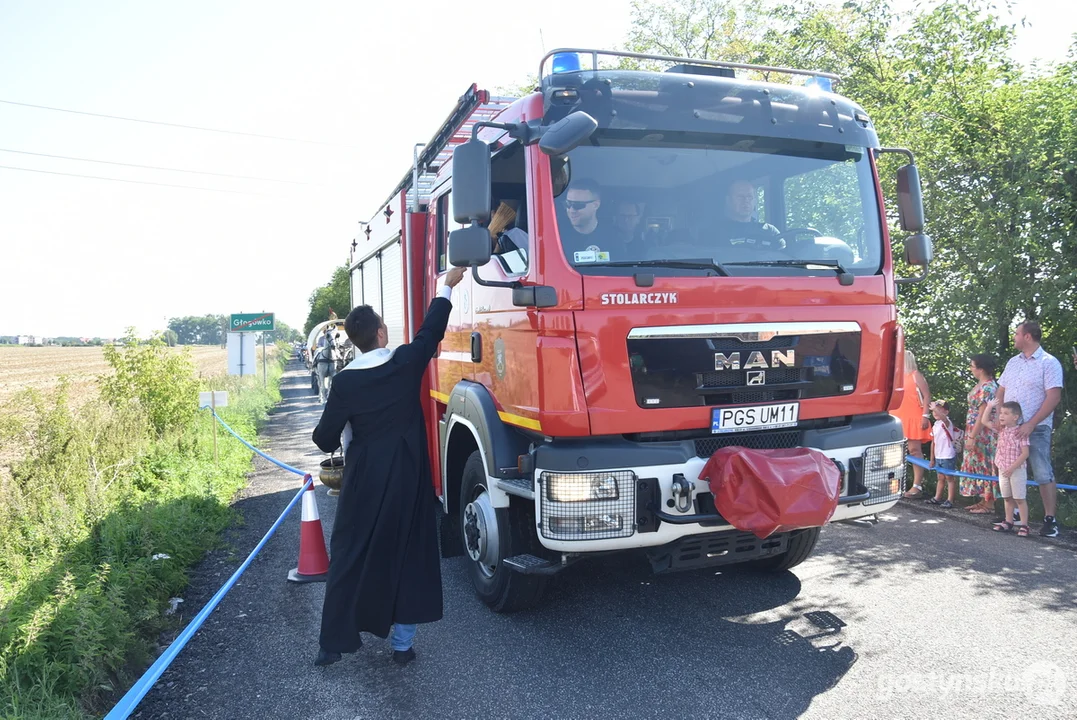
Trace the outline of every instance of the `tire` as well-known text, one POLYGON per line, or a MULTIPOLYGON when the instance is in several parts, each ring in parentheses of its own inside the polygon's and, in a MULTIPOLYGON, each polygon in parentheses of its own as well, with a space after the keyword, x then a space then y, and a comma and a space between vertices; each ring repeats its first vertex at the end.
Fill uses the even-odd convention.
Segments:
POLYGON ((803 530, 793 531, 790 535, 787 551, 777 556, 754 561, 751 565, 755 569, 775 572, 788 570, 804 562, 811 554, 819 538, 820 528, 811 528, 803 530))
MULTIPOLYGON (((487 566, 464 553, 469 576, 477 596, 496 613, 509 613, 533 607, 539 603, 548 580, 545 576, 523 575, 504 566, 503 559, 530 552, 536 543, 529 530, 534 524, 528 522, 529 514, 518 507, 493 509, 496 516, 498 549, 496 566, 487 566)), ((462 476, 459 513, 459 525, 465 551, 468 547, 468 531, 467 508, 487 491, 487 479, 480 451, 474 451, 467 460, 462 476)), ((475 531, 475 522, 470 528, 475 531)))

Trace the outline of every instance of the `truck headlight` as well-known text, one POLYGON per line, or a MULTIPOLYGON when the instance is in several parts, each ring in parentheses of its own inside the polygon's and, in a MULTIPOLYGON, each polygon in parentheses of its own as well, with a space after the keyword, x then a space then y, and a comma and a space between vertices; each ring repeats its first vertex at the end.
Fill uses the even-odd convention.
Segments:
POLYGON ((544 473, 546 482, 547 498, 552 501, 559 502, 577 502, 611 500, 616 500, 619 496, 617 480, 614 476, 608 473, 578 473, 574 474, 552 473, 544 473))
POLYGON ((872 496, 863 504, 868 505, 896 501, 903 489, 906 469, 905 458, 905 442, 899 442, 867 448, 864 453, 862 462, 864 470, 862 482, 872 496))
POLYGON ((892 444, 869 448, 866 453, 867 469, 873 472, 896 468, 904 464, 905 457, 904 448, 904 443, 896 443, 892 444))
POLYGON ((636 474, 630 470, 604 470, 590 473, 571 473, 544 471, 537 472, 540 491, 537 495, 539 506, 538 524, 543 537, 556 540, 597 540, 629 537, 636 531, 636 474))

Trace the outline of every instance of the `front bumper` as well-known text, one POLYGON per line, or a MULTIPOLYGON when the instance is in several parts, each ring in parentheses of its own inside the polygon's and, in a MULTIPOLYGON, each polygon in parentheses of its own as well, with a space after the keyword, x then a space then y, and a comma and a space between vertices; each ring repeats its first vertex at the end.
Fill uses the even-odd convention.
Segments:
POLYGON ((738 531, 717 513, 708 483, 698 477, 710 456, 718 446, 736 444, 755 448, 778 447, 811 447, 824 453, 836 463, 842 475, 841 497, 831 522, 854 519, 889 509, 898 501, 904 485, 905 457, 901 422, 887 414, 851 418, 846 424, 736 436, 709 436, 659 442, 634 442, 622 439, 550 442, 534 450, 534 488, 536 531, 541 545, 554 552, 581 553, 661 546, 692 535, 738 531), (565 502, 566 498, 586 497, 593 485, 596 499, 565 502))

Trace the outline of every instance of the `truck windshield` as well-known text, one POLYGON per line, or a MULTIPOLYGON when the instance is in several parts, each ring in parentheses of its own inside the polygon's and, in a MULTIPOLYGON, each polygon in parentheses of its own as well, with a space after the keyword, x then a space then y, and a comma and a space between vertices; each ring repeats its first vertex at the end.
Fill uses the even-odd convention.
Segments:
POLYGON ((606 130, 566 156, 552 158, 558 231, 567 260, 581 273, 595 275, 630 275, 636 262, 661 275, 796 276, 834 274, 836 267, 858 276, 879 273, 883 259, 880 217, 868 148, 782 139, 632 131, 606 130))

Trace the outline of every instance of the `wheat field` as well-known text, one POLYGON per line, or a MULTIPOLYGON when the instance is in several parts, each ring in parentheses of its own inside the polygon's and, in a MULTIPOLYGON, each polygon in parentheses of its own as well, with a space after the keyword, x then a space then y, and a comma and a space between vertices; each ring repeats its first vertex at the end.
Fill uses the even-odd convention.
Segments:
MULTIPOLYGON (((33 387, 46 393, 57 386, 62 375, 69 379, 69 395, 72 406, 78 406, 97 395, 97 377, 110 371, 101 347, 34 347, 0 346, 0 406, 20 392, 33 387)), ((190 346, 198 374, 205 377, 223 374, 227 372, 227 350, 217 346, 190 346)))

